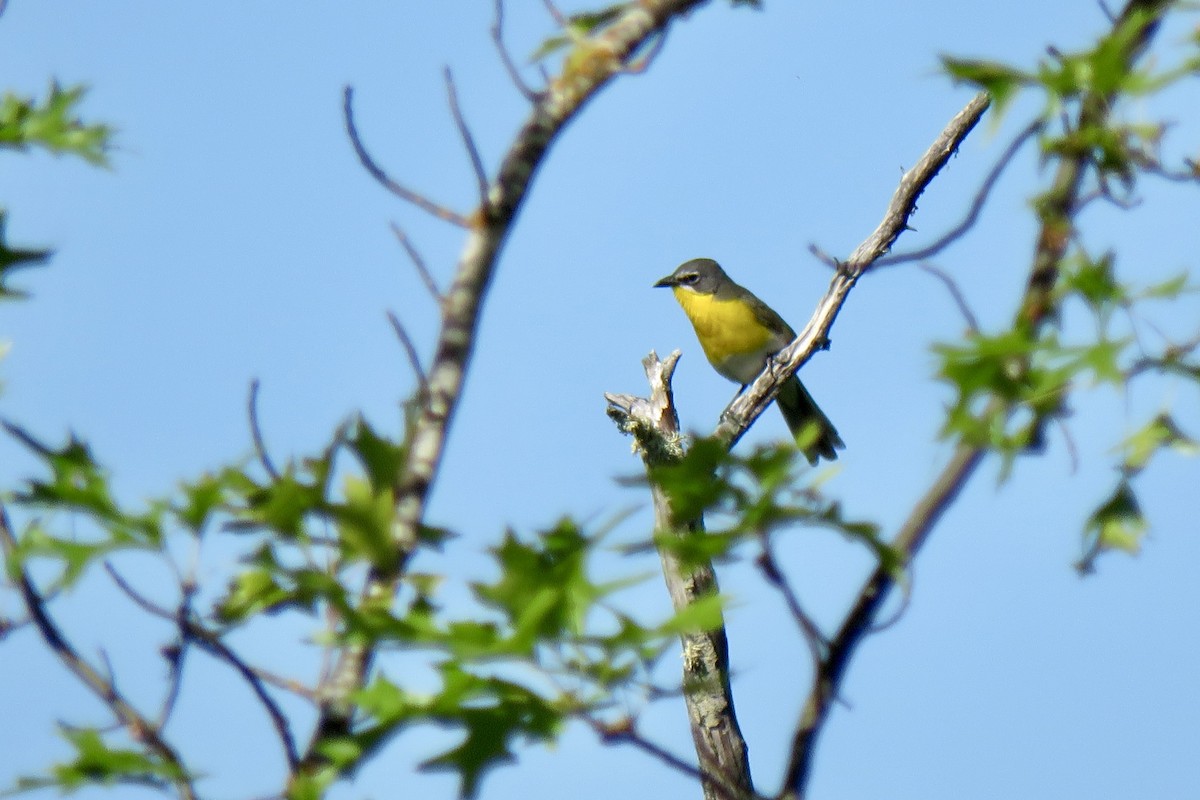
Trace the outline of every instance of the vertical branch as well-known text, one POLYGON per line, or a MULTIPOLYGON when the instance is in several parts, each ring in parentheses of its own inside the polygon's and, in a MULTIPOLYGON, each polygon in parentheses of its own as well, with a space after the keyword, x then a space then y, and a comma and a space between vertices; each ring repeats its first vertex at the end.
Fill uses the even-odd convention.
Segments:
MULTIPOLYGON (((841 308, 859 278, 886 252, 905 229, 921 194, 981 118, 991 102, 986 94, 977 95, 954 117, 914 167, 904 174, 879 226, 839 269, 805 329, 724 412, 714 435, 732 447, 773 398, 776 391, 824 342, 841 308)), ((728 652, 723 626, 699 639, 684 639, 685 674, 693 734, 702 770, 713 777, 704 786, 707 800, 716 800, 730 784, 747 796, 753 792, 748 766, 746 746, 738 727, 728 680, 728 652)), ((620 395, 607 395, 611 415, 625 431, 635 434, 648 465, 678 458, 678 426, 668 384, 675 357, 660 365, 653 353, 644 363, 654 392, 649 400, 620 395)), ((661 557, 675 607, 680 608, 717 589, 711 564, 686 570, 665 550, 661 557)), ((683 521, 673 519, 666 496, 657 487, 653 488, 657 529, 686 532, 702 529, 703 520, 683 521)), ((823 681, 820 715, 806 714, 805 721, 812 720, 812 737, 819 729, 830 702, 836 695, 836 682, 823 681)), ((819 633, 805 629, 811 644, 820 640, 819 633)), ((818 677, 829 655, 816 659, 818 677)), ((871 605, 867 615, 873 618, 875 607, 871 605)), ((819 657, 823 648, 814 647, 814 654, 819 657)))
MULTIPOLYGON (((705 0, 643 0, 629 6, 608 26, 588 39, 591 55, 581 67, 566 72, 538 98, 488 188, 486 200, 472 217, 446 217, 457 224, 467 223, 468 232, 453 282, 443 296, 441 324, 433 360, 426 374, 428 395, 411 429, 406 459, 398 473, 393 538, 400 556, 391 566, 373 568, 367 578, 362 603, 390 606, 409 558, 416 546, 426 507, 426 500, 435 479, 453 415, 459 403, 483 304, 500 253, 537 171, 560 132, 598 91, 625 68, 627 60, 674 19, 704 4, 705 0)), ((369 645, 352 645, 343 650, 324 688, 324 699, 310 744, 301 764, 301 772, 312 773, 328 762, 318 747, 324 740, 350 732, 353 712, 350 695, 366 683, 375 653, 369 645)), ((405 200, 417 202, 406 189, 387 177, 367 156, 354 135, 352 141, 364 165, 382 183, 405 200)))
MULTIPOLYGON (((729 651, 723 621, 712 629, 681 634, 684 696, 706 800, 736 800, 754 795, 748 760, 748 749, 738 724, 730 682, 729 651)), ((662 362, 653 351, 642 361, 652 391, 649 400, 625 395, 607 395, 609 414, 624 431, 634 434, 647 469, 679 461, 683 453, 670 380, 680 353, 676 350, 662 362)), ((658 547, 669 594, 675 611, 682 611, 699 600, 719 592, 713 564, 684 565, 669 547, 658 547)), ((673 513, 667 493, 660 486, 651 483, 656 530, 687 538, 703 531, 703 519, 681 520, 673 513)))
MULTIPOLYGON (((1031 333, 1048 321, 1053 321, 1056 311, 1053 293, 1062 261, 1074 232, 1073 216, 1080 203, 1081 186, 1092 161, 1087 154, 1060 159, 1049 190, 1038 199, 1037 207, 1041 221, 1033 263, 1019 317, 1022 327, 1031 333)), ((1122 54, 1125 69, 1139 57, 1157 31, 1162 13, 1170 4, 1170 0, 1130 0, 1113 23, 1114 32, 1127 25, 1140 23, 1140 27, 1127 43, 1127 50, 1122 54)), ((1082 98, 1075 130, 1085 130, 1104 125, 1108 118, 1116 91, 1108 94, 1089 93, 1082 98)))

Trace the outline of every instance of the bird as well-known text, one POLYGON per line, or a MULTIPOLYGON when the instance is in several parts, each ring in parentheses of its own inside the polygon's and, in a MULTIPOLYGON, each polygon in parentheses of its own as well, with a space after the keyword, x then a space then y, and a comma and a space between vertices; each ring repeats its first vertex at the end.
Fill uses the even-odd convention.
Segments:
MULTIPOLYGON (((763 371, 771 357, 796 338, 794 331, 780 315, 747 289, 733 281, 714 259, 697 258, 684 262, 670 274, 653 284, 657 288, 669 288, 689 319, 708 361, 720 375, 744 387, 763 371)), ((793 436, 805 444, 805 456, 813 466, 821 459, 836 460, 838 449, 846 447, 832 423, 819 407, 797 376, 793 374, 780 388, 776 401, 793 436), (808 430, 815 425, 816 437, 808 430)))

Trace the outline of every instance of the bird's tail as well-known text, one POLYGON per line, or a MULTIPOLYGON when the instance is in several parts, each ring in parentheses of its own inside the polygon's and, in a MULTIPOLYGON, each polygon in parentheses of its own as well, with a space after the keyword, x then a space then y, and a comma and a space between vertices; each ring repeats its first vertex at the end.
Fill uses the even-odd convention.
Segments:
POLYGON ((804 451, 809 463, 815 465, 820 457, 834 461, 837 457, 837 449, 846 447, 832 423, 819 407, 798 378, 794 376, 783 385, 776 399, 777 403, 794 437, 805 443, 804 451), (817 428, 815 440, 810 430, 813 425, 817 428))

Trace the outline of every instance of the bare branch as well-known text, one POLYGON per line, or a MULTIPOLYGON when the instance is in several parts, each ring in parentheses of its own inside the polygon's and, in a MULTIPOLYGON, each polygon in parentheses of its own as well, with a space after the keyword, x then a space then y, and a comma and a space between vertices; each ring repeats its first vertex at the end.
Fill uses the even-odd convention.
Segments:
POLYGON ((438 218, 469 230, 471 224, 466 217, 434 202, 394 180, 375 162, 367 151, 360 137, 354 120, 352 104, 353 100, 353 88, 347 85, 344 89, 343 110, 346 130, 354 150, 361 164, 373 178, 393 194, 438 218))
POLYGON ((196 793, 187 770, 179 754, 162 736, 160 730, 119 692, 111 679, 104 676, 75 650, 65 637, 50 615, 44 599, 23 567, 16 560, 17 541, 5 507, 0 504, 0 544, 13 581, 16 585, 32 622, 46 644, 59 660, 65 666, 99 699, 107 706, 126 729, 133 740, 140 743, 178 775, 170 780, 182 800, 195 800, 196 793))
MULTIPOLYGON (((104 562, 105 570, 118 588, 133 602, 149 614, 174 622, 178 628, 182 647, 193 643, 232 668, 245 680, 270 718, 283 747, 289 765, 293 770, 299 765, 299 758, 287 719, 278 705, 265 689, 266 673, 251 667, 227 646, 216 633, 209 631, 194 621, 190 612, 190 604, 181 604, 181 610, 174 613, 156 604, 137 591, 109 562, 104 562)), ((271 682, 295 692, 297 683, 271 674, 271 682)), ((297 693, 313 698, 311 692, 305 690, 297 693)))
MULTIPOLYGON (((816 739, 825 722, 854 651, 869 632, 897 577, 881 563, 858 593, 849 613, 831 640, 828 654, 819 666, 793 738, 782 798, 804 798, 814 755, 816 739)), ((1057 314, 1057 303, 1053 291, 1058 269, 1072 229, 1071 215, 1078 204, 1084 174, 1090 163, 1086 154, 1060 160, 1050 191, 1043 195, 1039 208, 1042 228, 1038 237, 1029 278, 1015 324, 1022 325, 1033 335, 1057 314)), ((987 450, 982 445, 960 444, 936 480, 915 506, 891 544, 898 557, 900 570, 908 567, 947 508, 980 465, 987 450)), ((1082 99, 1078 127, 1103 124, 1112 104, 1107 96, 1087 95, 1082 99)), ((1127 64, 1134 62, 1158 27, 1158 17, 1152 13, 1143 18, 1139 34, 1127 40, 1122 55, 1127 64)), ((1121 25, 1144 11, 1161 11, 1167 0, 1129 0, 1116 25, 1121 25)))
MULTIPOLYGON (((894 578, 884 566, 880 564, 860 592, 847 617, 831 641, 828 653, 820 665, 794 737, 784 784, 790 797, 803 797, 803 789, 810 773, 816 738, 837 695, 844 672, 857 645, 869 631, 872 623, 886 599, 894 578)), ((906 565, 920 548, 937 521, 952 502, 982 460, 984 449, 961 445, 928 492, 920 500, 898 533, 892 546, 902 558, 902 566, 906 565)))
MULTIPOLYGON (((705 800, 719 800, 732 788, 746 795, 753 791, 746 744, 738 724, 730 682, 728 643, 723 621, 711 630, 681 633, 684 697, 701 772, 705 800)), ((622 430, 633 435, 647 468, 679 461, 683 452, 670 382, 680 353, 675 351, 663 361, 652 351, 642 362, 652 392, 647 399, 621 395, 605 395, 610 405, 608 412, 622 430)), ((658 547, 664 577, 674 609, 681 611, 719 591, 712 563, 683 562, 669 543, 658 547)), ((660 485, 650 484, 655 514, 655 530, 685 537, 703 533, 703 519, 679 519, 672 509, 669 496, 660 485)))
POLYGON ((978 122, 991 102, 986 93, 979 93, 952 119, 917 163, 903 175, 882 220, 875 230, 839 267, 827 291, 810 320, 794 341, 775 356, 764 371, 733 400, 723 413, 714 435, 733 446, 774 398, 780 386, 826 344, 829 332, 850 291, 865 272, 890 249, 892 244, 906 228, 918 198, 978 122))
POLYGON ((938 278, 946 287, 964 318, 970 332, 976 333, 980 330, 977 318, 972 311, 961 289, 950 275, 932 264, 923 263, 917 266, 922 270, 938 278))
MULTIPOLYGON (((589 717, 583 717, 584 721, 588 724, 604 743, 629 744, 669 767, 687 776, 700 781, 706 780, 712 773, 708 771, 702 771, 659 745, 646 738, 637 732, 632 720, 627 720, 621 724, 611 725, 589 717)), ((769 800, 764 796, 752 791, 748 792, 736 785, 716 784, 714 787, 716 796, 722 800, 769 800)))
POLYGON ((260 462, 268 476, 274 480, 278 480, 280 476, 266 448, 259 421, 257 401, 260 388, 260 380, 256 378, 251 381, 247 405, 247 411, 254 449, 260 462))
POLYGON ((818 244, 811 243, 808 248, 810 253, 825 265, 835 270, 840 269, 841 265, 837 259, 825 251, 818 244))
MULTIPOLYGON (((195 582, 189 580, 185 581, 181 580, 180 591, 180 600, 175 613, 175 622, 178 633, 177 641, 163 647, 160 651, 169 666, 169 682, 168 691, 159 714, 158 723, 160 728, 166 726, 176 705, 182 684, 184 660, 188 651, 188 640, 185 634, 186 622, 192 615, 192 600, 197 590, 195 582)), ((116 572, 106 560, 105 567, 111 576, 116 572)))
POLYGON ((176 705, 181 690, 183 673, 183 666, 187 650, 181 642, 161 647, 160 653, 168 663, 168 690, 157 718, 156 724, 160 729, 165 727, 168 723, 176 705))
POLYGON ((424 260, 411 241, 397 223, 391 222, 390 226, 394 234, 405 250, 416 269, 420 278, 436 303, 440 307, 444 301, 444 297, 424 260))
MULTIPOLYGON (((569 81, 554 81, 536 103, 501 163, 487 194, 489 201, 476 225, 470 225, 454 279, 442 305, 442 324, 427 375, 429 394, 412 427, 407 457, 398 474, 393 541, 400 555, 393 563, 370 570, 362 595, 373 599, 394 596, 418 541, 428 496, 440 464, 451 420, 458 405, 477 330, 482 301, 494 274, 499 254, 540 165, 564 128, 595 94, 623 71, 627 59, 673 20, 700 6, 704 0, 644 0, 625 6, 617 17, 591 38, 601 56, 569 81)), ((301 772, 312 775, 330 762, 319 745, 352 729, 354 705, 350 696, 365 684, 376 656, 373 647, 353 643, 341 650, 337 663, 321 686, 322 703, 309 745, 301 763, 301 772)), ((350 93, 347 89, 346 116, 349 121, 350 93)), ((365 155, 359 142, 360 161, 365 155)))
POLYGON ((661 52, 666 43, 666 32, 664 31, 651 40, 644 53, 637 56, 628 64, 625 71, 630 74, 639 74, 645 72, 661 52))
POLYGON ((565 28, 569 23, 568 19, 557 7, 552 0, 543 0, 544 5, 550 14, 556 24, 560 27, 565 28))
POLYGON ((1005 150, 978 190, 963 220, 928 246, 911 252, 884 256, 875 262, 875 267, 890 266, 929 258, 937 254, 960 238, 974 226, 993 188, 1012 160, 1027 140, 1044 128, 1044 122, 1038 119, 1021 131, 1005 150))
POLYGON ((1080 461, 1079 453, 1073 436, 1064 419, 1059 418, 1056 422, 1066 446, 1070 463, 1070 473, 1074 474, 1078 472, 1080 461))
POLYGON ((489 184, 485 169, 480 154, 462 113, 457 94, 456 87, 450 67, 445 67, 444 72, 444 78, 452 117, 469 156, 478 186, 481 208, 485 210, 489 202, 488 197, 489 184))
POLYGON ((793 588, 782 571, 775 556, 773 544, 768 534, 760 537, 762 552, 756 562, 764 574, 768 582, 779 590, 793 618, 800 630, 810 650, 814 665, 819 663, 828 644, 826 639, 811 617, 804 611, 793 588))
POLYGON ((503 65, 514 85, 525 98, 532 103, 538 101, 543 94, 534 90, 525 83, 516 64, 504 43, 503 38, 504 0, 495 0, 494 5, 495 11, 493 24, 491 28, 491 35, 503 65))
POLYGON ((427 379, 414 344, 400 320, 393 312, 387 311, 387 317, 397 337, 405 351, 416 379, 421 397, 427 397, 429 391, 427 379))
POLYGON ((866 632, 873 634, 884 632, 899 622, 907 611, 911 601, 913 589, 912 571, 911 566, 906 572, 906 578, 898 582, 902 592, 900 604, 890 616, 881 621, 873 622, 866 632))

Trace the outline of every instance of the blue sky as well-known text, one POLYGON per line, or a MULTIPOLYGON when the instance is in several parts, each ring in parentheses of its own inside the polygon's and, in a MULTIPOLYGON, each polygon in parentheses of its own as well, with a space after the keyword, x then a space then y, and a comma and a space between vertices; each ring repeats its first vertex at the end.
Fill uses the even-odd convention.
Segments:
MULTIPOLYGON (((378 426, 394 426, 412 378, 383 314, 396 311, 427 358, 436 330, 436 311, 387 226, 402 223, 441 280, 448 281, 462 235, 390 197, 359 168, 341 127, 341 87, 355 86, 360 133, 392 175, 460 210, 472 203, 475 183, 447 110, 440 68, 453 68, 463 107, 489 167, 495 165, 526 113, 490 46, 491 2, 395 3, 65 4, 12 1, 0 19, 0 86, 39 95, 51 79, 91 85, 86 114, 118 128, 110 171, 38 154, 0 156, 0 200, 10 209, 9 241, 58 251, 51 265, 21 278, 34 300, 1 308, 1 415, 52 441, 73 429, 88 439, 130 501, 168 493, 179 479, 251 452, 244 407, 249 380, 262 380, 261 415, 268 445, 278 458, 319 448, 338 422, 361 408, 378 426)), ((1029 65, 1050 45, 1081 47, 1106 23, 1092 0, 963 6, 946 0, 842 4, 768 2, 761 13, 713 4, 674 27, 651 70, 610 86, 556 142, 504 252, 429 518, 462 534, 443 556, 417 566, 448 573, 451 595, 487 569, 480 556, 507 526, 529 531, 566 513, 593 519, 638 507, 621 531, 634 539, 650 520, 645 496, 614 481, 640 467, 604 413, 603 391, 642 392, 641 356, 683 349, 675 386, 685 426, 707 432, 735 389, 707 367, 682 314, 652 283, 689 257, 711 256, 800 328, 830 278, 807 245, 845 256, 875 226, 899 177, 971 95, 937 74, 937 54, 990 55, 1029 65)), ((1200 620, 1191 590, 1200 553, 1196 462, 1165 457, 1138 481, 1153 533, 1136 560, 1112 555, 1088 581, 1072 572, 1082 519, 1114 483, 1112 447, 1162 407, 1200 432, 1194 388, 1161 382, 1120 397, 1108 388, 1082 395, 1068 424, 1079 469, 1062 434, 999 488, 989 464, 943 521, 915 569, 913 602, 901 623, 862 647, 818 754, 813 798, 1185 797, 1195 794, 1200 695, 1194 688, 1200 620)), ((855 515, 894 529, 950 452, 934 437, 950 390, 934 382, 930 342, 959 335, 964 323, 940 284, 908 265, 870 275, 856 288, 832 333, 833 346, 804 369, 805 380, 848 442, 829 487, 855 515)), ((738 707, 760 789, 774 792, 807 680, 805 653, 778 598, 747 563, 724 567, 738 707)), ((198 660, 173 733, 210 773, 212 797, 259 796, 277 788, 282 763, 238 682, 198 660)), ((986 329, 1004 325, 1021 290, 1035 235, 1027 198, 1047 175, 1030 149, 1015 162, 973 234, 934 262, 958 278, 986 329)), ((697 796, 689 782, 633 751, 602 747, 587 730, 572 729, 556 749, 531 748, 485 782, 484 797, 697 796)), ((52 720, 104 717, 26 632, 0 648, 0 786, 65 754, 52 720)), ((1196 189, 1149 183, 1134 213, 1095 207, 1083 220, 1092 248, 1117 247, 1125 273, 1147 283, 1186 269, 1196 258, 1196 189)), ((65 626, 93 653, 101 641, 135 697, 154 703, 163 630, 122 625, 129 606, 97 580, 57 604, 65 626)), ((1000 123, 984 122, 923 198, 903 250, 948 228, 1035 104, 1020 101, 1000 123)), ((786 566, 808 608, 827 625, 839 617, 869 562, 858 550, 833 536, 802 531, 785 539, 786 566)), ((415 774, 412 765, 448 739, 437 731, 407 734, 337 797, 452 796, 453 778, 415 774)), ((1130 119, 1175 119, 1170 142, 1195 154, 1200 108, 1193 83, 1125 112, 1130 119)), ((311 630, 296 626, 243 643, 249 652, 301 677, 314 665, 312 649, 288 644, 311 630)), ((553 28, 540 2, 510 7, 507 38, 516 54, 530 53, 553 28)), ((692 751, 681 707, 665 703, 648 711, 643 730, 681 755, 692 751)), ((0 441, 0 485, 9 487, 36 467, 13 441, 0 441)), ((653 581, 627 597, 642 614, 665 613, 666 593, 653 581)), ((781 419, 769 412, 741 447, 787 435, 781 419)), ((1195 299, 1160 323, 1180 337, 1194 330, 1195 299)), ((223 582, 228 553, 205 552, 201 576, 223 582)), ((132 566, 151 586, 165 576, 149 563, 132 566)), ((605 568, 627 572, 647 567, 612 559, 605 568)), ((1189 32, 1180 26, 1161 38, 1174 45, 1189 32)))

